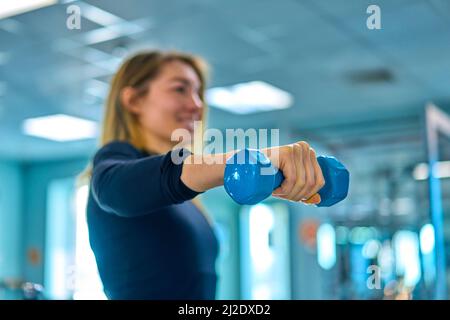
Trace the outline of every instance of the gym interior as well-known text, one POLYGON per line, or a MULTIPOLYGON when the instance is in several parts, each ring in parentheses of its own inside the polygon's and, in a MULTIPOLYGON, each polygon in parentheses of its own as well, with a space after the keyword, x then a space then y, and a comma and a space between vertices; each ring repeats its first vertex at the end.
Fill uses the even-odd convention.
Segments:
POLYGON ((177 50, 201 55, 210 65, 206 93, 208 105, 206 126, 225 136, 228 129, 272 133, 269 145, 306 141, 318 154, 336 157, 347 168, 350 178, 346 197, 332 206, 323 207, 268 197, 255 204, 238 204, 221 185, 201 194, 200 199, 209 217, 220 247, 216 263, 217 279, 216 299, 258 300, 445 300, 450 298, 450 4, 448 0, 341 0, 222 1, 190 0, 49 0, 45 1, 1 1, 0 9, 0 299, 107 300, 90 244, 86 216, 86 205, 89 187, 77 179, 97 150, 106 97, 113 74, 128 54, 146 49, 177 50))

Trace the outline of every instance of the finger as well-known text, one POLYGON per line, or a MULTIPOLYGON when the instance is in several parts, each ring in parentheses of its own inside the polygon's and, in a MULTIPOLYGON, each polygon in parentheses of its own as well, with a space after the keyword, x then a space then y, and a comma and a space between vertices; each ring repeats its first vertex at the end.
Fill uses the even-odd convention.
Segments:
POLYGON ((315 194, 311 197, 308 199, 304 201, 303 202, 303 203, 308 204, 317 204, 321 202, 321 198, 319 194, 317 193, 315 194))
POLYGON ((305 178, 304 183, 302 188, 298 194, 299 201, 305 200, 309 198, 314 194, 311 190, 315 183, 314 178, 314 169, 312 164, 310 155, 311 149, 307 143, 302 143, 303 153, 303 159, 302 157, 303 165, 303 170, 305 178))
POLYGON ((281 188, 281 184, 279 187, 273 190, 272 195, 273 196, 278 197, 282 198, 281 197, 286 195, 283 191, 282 186, 281 188))
POLYGON ((291 191, 294 186, 297 179, 296 175, 296 171, 294 165, 293 150, 293 146, 290 146, 291 149, 283 155, 281 155, 280 162, 280 170, 282 171, 285 178, 282 183, 280 187, 274 190, 273 195, 278 197, 287 198, 291 191))
POLYGON ((310 198, 311 197, 320 190, 320 189, 323 185, 323 176, 319 165, 317 160, 315 151, 311 148, 310 147, 309 154, 310 158, 309 158, 311 166, 311 174, 314 176, 312 185, 310 185, 310 187, 306 195, 306 199, 310 198))
POLYGON ((305 171, 303 167, 303 162, 302 158, 304 157, 304 150, 303 145, 295 143, 294 146, 294 163, 293 163, 296 173, 297 178, 293 187, 288 197, 293 201, 297 202, 301 200, 301 195, 298 195, 304 187, 305 179, 305 171))
POLYGON ((322 170, 317 159, 316 153, 313 149, 313 155, 312 155, 314 160, 313 162, 315 175, 316 179, 316 186, 317 190, 316 192, 320 191, 324 186, 325 185, 325 181, 322 170))

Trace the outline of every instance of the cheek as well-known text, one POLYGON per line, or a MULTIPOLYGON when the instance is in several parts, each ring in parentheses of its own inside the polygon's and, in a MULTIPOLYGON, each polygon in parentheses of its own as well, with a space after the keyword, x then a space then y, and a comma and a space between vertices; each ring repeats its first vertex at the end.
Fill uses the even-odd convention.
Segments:
POLYGON ((140 115, 140 120, 141 124, 145 127, 145 129, 156 133, 159 135, 170 136, 173 130, 175 130, 178 126, 176 119, 176 115, 178 111, 176 107, 169 105, 154 104, 146 106, 140 115))
POLYGON ((180 103, 176 100, 170 95, 164 93, 160 93, 162 94, 155 95, 147 100, 146 105, 147 112, 152 113, 153 117, 164 118, 168 118, 173 117, 178 111, 180 103))

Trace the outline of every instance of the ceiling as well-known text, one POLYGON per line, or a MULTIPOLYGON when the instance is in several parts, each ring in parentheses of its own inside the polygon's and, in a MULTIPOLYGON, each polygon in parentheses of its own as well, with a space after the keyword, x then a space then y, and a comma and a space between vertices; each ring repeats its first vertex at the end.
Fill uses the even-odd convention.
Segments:
POLYGON ((212 67, 210 86, 229 85, 250 80, 263 80, 294 94, 295 105, 287 110, 249 115, 235 115, 211 107, 209 125, 218 128, 277 127, 284 130, 323 137, 338 136, 343 129, 347 136, 361 136, 369 129, 380 133, 386 120, 394 129, 397 122, 413 130, 420 125, 419 117, 426 102, 431 101, 446 109, 450 98, 450 0, 377 0, 381 13, 382 30, 368 30, 366 9, 374 1, 364 0, 282 0, 278 1, 262 0, 151 0, 85 0, 67 1, 0 21, 0 158, 31 160, 80 157, 90 154, 96 146, 96 140, 59 143, 22 135, 20 126, 25 118, 62 113, 100 121, 102 116, 102 105, 111 75, 127 53, 143 48, 156 48, 185 50, 204 56, 212 67), (67 6, 79 5, 83 16, 80 30, 66 28, 67 6))

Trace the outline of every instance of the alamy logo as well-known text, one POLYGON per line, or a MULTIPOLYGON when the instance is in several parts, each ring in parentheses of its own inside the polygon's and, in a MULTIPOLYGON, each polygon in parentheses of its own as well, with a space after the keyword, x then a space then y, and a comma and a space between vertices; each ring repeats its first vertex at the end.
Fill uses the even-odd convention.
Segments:
POLYGON ((366 282, 367 288, 371 290, 376 289, 381 289, 381 269, 379 266, 375 265, 370 265, 367 269, 366 271, 369 275, 366 282))
MULTIPOLYGON (((230 150, 237 150, 246 148, 253 149, 263 149, 269 147, 269 139, 271 145, 279 146, 279 129, 258 129, 250 128, 245 130, 241 128, 235 129, 226 129, 224 134, 220 130, 212 128, 208 129, 203 132, 197 132, 202 126, 201 121, 195 121, 193 133, 184 128, 180 128, 173 131, 171 136, 171 140, 178 143, 173 148, 173 150, 179 149, 185 147, 187 142, 194 142, 193 149, 199 151, 202 155, 206 155, 220 153, 225 149, 230 150), (202 141, 200 151, 196 145, 197 143, 194 137, 202 136, 202 141)), ((221 164, 225 159, 219 158, 198 157, 194 159, 194 164, 221 164)), ((176 152, 172 152, 171 156, 173 164, 187 163, 183 155, 176 152)), ((270 167, 264 167, 261 174, 274 174, 270 167)), ((278 149, 271 150, 271 157, 278 157, 278 149)), ((238 164, 245 163, 245 159, 237 159, 238 164)))
POLYGON ((377 30, 381 29, 381 10, 379 6, 377 5, 370 5, 367 9, 366 13, 371 15, 367 18, 366 24, 368 29, 371 30, 377 30))
POLYGON ((75 5, 71 5, 67 7, 66 12, 69 16, 68 16, 66 21, 66 25, 69 30, 73 30, 75 29, 80 30, 81 28, 81 9, 79 6, 75 5))

